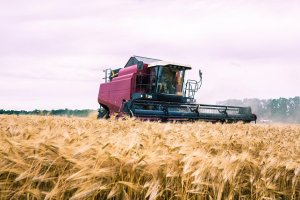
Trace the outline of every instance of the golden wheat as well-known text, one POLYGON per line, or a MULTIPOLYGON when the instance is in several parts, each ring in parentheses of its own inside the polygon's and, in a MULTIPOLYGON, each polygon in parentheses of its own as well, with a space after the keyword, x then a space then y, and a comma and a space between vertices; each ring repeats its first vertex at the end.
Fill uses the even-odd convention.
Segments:
POLYGON ((300 125, 265 125, 243 124, 213 124, 200 122, 192 123, 169 123, 143 122, 131 119, 125 120, 97 120, 93 118, 75 118, 27 116, 9 116, 1 115, 0 120, 0 199, 146 199, 296 199, 300 199, 300 125))

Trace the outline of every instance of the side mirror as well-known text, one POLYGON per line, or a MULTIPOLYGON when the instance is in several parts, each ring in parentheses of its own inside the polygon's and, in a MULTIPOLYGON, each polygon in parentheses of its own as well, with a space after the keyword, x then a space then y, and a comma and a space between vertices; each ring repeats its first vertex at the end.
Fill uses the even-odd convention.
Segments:
POLYGON ((200 81, 202 81, 202 71, 200 69, 199 72, 200 81))
POLYGON ((137 63, 137 67, 138 71, 144 70, 143 69, 143 62, 142 61, 138 61, 137 63))

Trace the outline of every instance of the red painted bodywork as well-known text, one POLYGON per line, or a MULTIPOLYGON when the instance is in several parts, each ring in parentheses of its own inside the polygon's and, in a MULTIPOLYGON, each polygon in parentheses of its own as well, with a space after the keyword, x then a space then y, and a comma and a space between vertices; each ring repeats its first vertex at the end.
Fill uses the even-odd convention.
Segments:
POLYGON ((138 71, 137 66, 138 65, 133 65, 122 69, 118 72, 118 76, 114 78, 113 78, 111 82, 105 83, 100 84, 100 86, 98 96, 98 103, 108 108, 110 112, 110 114, 112 114, 119 111, 122 105, 122 101, 131 99, 131 94, 137 92, 136 84, 136 75, 139 73, 146 73, 148 64, 144 64, 143 69, 144 70, 138 71))

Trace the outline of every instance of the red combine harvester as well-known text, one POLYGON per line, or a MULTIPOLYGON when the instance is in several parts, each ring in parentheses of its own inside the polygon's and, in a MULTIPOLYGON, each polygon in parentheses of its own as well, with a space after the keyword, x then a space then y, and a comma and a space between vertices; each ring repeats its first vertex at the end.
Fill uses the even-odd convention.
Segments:
POLYGON ((105 70, 105 82, 100 85, 98 100, 100 106, 98 118, 107 118, 114 114, 120 115, 125 114, 134 117, 150 120, 172 121, 173 120, 201 120, 215 122, 235 122, 240 121, 247 122, 256 121, 256 115, 251 113, 251 107, 243 107, 216 105, 197 104, 195 98, 195 94, 200 88, 202 84, 202 74, 199 69, 199 81, 193 80, 185 80, 185 71, 191 69, 190 65, 185 65, 149 58, 137 56, 132 56, 124 67, 112 70, 111 69, 105 70))

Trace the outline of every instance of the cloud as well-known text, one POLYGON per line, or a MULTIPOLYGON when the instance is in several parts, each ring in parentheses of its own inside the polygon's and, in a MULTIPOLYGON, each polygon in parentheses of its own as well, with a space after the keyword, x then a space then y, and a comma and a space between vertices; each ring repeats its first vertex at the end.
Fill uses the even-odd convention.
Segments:
MULTIPOLYGON (((140 55, 191 64, 195 68, 190 74, 191 78, 198 78, 195 72, 200 68, 204 71, 205 82, 198 98, 202 102, 212 103, 226 98, 261 97, 267 98, 282 95, 298 95, 298 91, 295 85, 300 84, 298 80, 299 73, 300 27, 297 22, 300 17, 299 3, 295 1, 253 1, 249 2, 239 1, 210 1, 206 0, 198 1, 143 1, 134 0, 122 1, 98 1, 94 0, 86 2, 77 0, 73 1, 64 0, 42 1, 33 0, 25 1, 15 0, 1 2, 0 11, 0 78, 6 82, 0 85, 0 92, 5 95, 5 100, 0 100, 0 104, 8 108, 13 106, 10 100, 16 98, 24 99, 23 90, 33 96, 41 93, 39 106, 53 107, 73 102, 75 98, 87 104, 78 103, 78 105, 96 108, 98 103, 91 101, 91 96, 97 95, 98 84, 101 80, 101 73, 104 68, 115 67, 122 67, 131 55, 140 55), (51 101, 44 92, 45 87, 52 91, 57 91, 60 95, 53 95, 51 101), (26 82, 26 89, 18 87, 26 82), (278 79, 283 80, 278 85, 278 79), (91 92, 88 96, 85 91, 91 92)), ((19 106, 26 108, 34 108, 34 104, 29 101, 19 106)))

